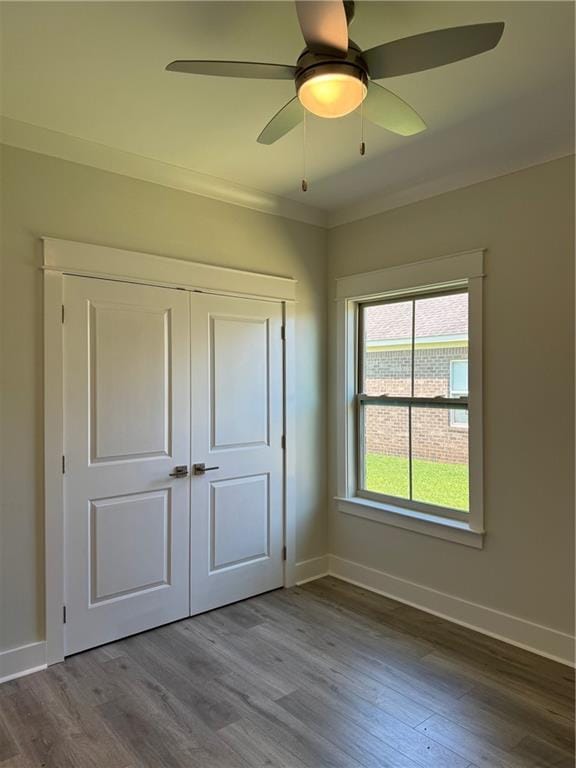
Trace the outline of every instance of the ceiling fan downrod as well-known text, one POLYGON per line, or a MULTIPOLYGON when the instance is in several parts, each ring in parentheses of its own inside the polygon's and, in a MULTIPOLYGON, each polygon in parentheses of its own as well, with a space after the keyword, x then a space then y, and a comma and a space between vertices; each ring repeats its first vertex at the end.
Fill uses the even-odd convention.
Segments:
POLYGON ((303 112, 303 118, 302 147, 302 172, 301 191, 304 192, 308 191, 308 182, 306 178, 306 159, 307 137, 307 133, 306 129, 307 125, 307 119, 306 110, 303 106, 302 110, 303 112))

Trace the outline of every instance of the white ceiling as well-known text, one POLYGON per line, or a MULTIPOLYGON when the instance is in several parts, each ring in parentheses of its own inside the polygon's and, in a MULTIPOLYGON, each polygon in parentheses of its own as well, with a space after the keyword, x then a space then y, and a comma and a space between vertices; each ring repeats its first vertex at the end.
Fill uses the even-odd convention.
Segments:
POLYGON ((337 120, 308 119, 308 193, 299 192, 302 163, 302 132, 298 128, 269 148, 256 143, 256 137, 269 118, 294 94, 293 83, 201 77, 164 72, 165 64, 176 58, 246 59, 293 64, 303 45, 293 4, 284 2, 212 2, 2 2, 2 114, 9 118, 216 177, 325 210, 351 209, 366 210, 403 200, 416 189, 424 196, 444 181, 456 186, 570 153, 572 147, 574 26, 574 5, 570 2, 358 2, 350 36, 363 47, 442 27, 496 20, 507 22, 499 48, 475 58, 424 73, 379 81, 411 103, 427 122, 429 130, 413 138, 400 138, 369 124, 366 129, 367 155, 359 157, 359 114, 337 120))

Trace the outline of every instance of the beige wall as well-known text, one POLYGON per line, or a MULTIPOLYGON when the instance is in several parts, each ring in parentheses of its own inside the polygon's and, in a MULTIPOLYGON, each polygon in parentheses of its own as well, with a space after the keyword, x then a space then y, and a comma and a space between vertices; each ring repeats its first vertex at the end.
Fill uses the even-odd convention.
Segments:
POLYGON ((2 461, 0 527, 0 650, 31 642, 43 637, 42 476, 42 296, 40 235, 45 235, 183 258, 208 263, 294 277, 299 280, 297 314, 297 560, 304 560, 324 553, 326 537, 325 430, 324 396, 325 385, 326 233, 318 228, 41 155, 4 147, 2 158, 2 362, 1 400, 2 428, 0 446, 2 461))
MULTIPOLYGON (((335 512, 330 517, 330 550, 333 554, 426 586, 566 632, 573 632, 574 579, 573 480, 573 317, 574 191, 572 185, 573 158, 555 161, 336 228, 329 233, 331 292, 337 277, 481 247, 486 247, 484 327, 485 335, 485 504, 487 537, 482 551, 335 512)), ((333 353, 331 382, 335 380, 333 353)), ((330 335, 334 353, 334 331, 330 335)))

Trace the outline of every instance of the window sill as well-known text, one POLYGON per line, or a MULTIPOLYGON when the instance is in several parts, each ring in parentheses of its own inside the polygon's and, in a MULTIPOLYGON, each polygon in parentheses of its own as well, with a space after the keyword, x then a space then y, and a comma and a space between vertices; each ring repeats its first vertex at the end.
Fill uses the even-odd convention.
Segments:
POLYGON ((347 498, 335 497, 338 511, 347 514, 355 516, 422 534, 450 541, 482 550, 484 539, 484 531, 473 530, 467 522, 450 519, 375 501, 358 497, 347 498))

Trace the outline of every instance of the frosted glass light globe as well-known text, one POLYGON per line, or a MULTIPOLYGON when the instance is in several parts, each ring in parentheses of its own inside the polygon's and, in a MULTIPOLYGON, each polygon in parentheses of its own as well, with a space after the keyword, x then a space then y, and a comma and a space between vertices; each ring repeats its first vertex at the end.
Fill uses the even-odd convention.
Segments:
POLYGON ((329 73, 319 74, 303 82, 298 91, 299 100, 306 109, 315 115, 326 118, 334 118, 341 117, 353 111, 362 103, 367 93, 367 88, 363 80, 350 74, 333 72, 329 73))

